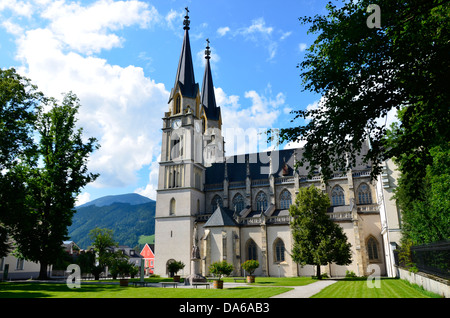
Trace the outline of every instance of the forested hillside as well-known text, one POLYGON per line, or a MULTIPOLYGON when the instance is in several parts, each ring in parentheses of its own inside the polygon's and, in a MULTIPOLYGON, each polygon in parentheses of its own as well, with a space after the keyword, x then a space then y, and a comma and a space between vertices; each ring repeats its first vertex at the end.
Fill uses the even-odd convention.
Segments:
POLYGON ((84 249, 88 248, 91 244, 89 237, 89 231, 96 227, 112 229, 114 232, 114 239, 121 245, 127 245, 131 247, 137 246, 141 247, 146 243, 138 242, 141 237, 154 235, 155 227, 155 223, 154 219, 156 202, 145 197, 147 203, 135 204, 142 201, 136 199, 136 194, 128 196, 132 200, 127 200, 126 196, 107 196, 108 200, 101 198, 86 204, 77 208, 73 220, 72 224, 69 228, 69 232, 70 240, 74 241, 79 247, 84 249), (130 201, 133 203, 126 203, 130 201))

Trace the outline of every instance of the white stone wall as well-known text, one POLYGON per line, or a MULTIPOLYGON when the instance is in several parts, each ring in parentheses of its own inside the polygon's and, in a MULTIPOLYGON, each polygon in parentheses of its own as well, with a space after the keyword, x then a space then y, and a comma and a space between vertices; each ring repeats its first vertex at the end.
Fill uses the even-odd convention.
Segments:
POLYGON ((23 268, 17 268, 17 261, 18 259, 11 254, 1 259, 0 260, 0 280, 2 280, 4 275, 5 265, 8 264, 9 266, 7 280, 25 279, 29 279, 31 278, 35 279, 39 276, 40 268, 40 264, 38 263, 28 261, 24 260, 23 263, 23 268))

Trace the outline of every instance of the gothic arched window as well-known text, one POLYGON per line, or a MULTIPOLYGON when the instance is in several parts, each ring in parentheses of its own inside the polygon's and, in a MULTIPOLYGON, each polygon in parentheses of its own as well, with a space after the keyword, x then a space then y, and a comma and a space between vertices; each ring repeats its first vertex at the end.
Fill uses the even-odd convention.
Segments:
POLYGON ((285 246, 283 241, 279 238, 275 241, 274 246, 275 263, 276 262, 281 262, 285 261, 285 246))
POLYGON ((243 196, 239 193, 237 193, 234 197, 232 201, 234 209, 237 213, 240 213, 244 208, 244 200, 243 196))
POLYGON ((257 260, 257 246, 255 242, 251 239, 250 239, 247 244, 247 260, 257 260))
POLYGON ((258 212, 262 212, 266 210, 268 205, 267 197, 265 193, 262 191, 261 191, 257 194, 256 199, 256 209, 258 212))
POLYGON ((181 112, 181 97, 179 95, 176 97, 175 104, 175 110, 174 114, 177 114, 181 112))
POLYGON ((212 200, 211 203, 211 208, 213 213, 217 208, 218 206, 223 207, 223 202, 222 198, 218 195, 215 195, 212 200))
POLYGON ((176 201, 173 197, 170 201, 170 209, 169 213, 170 215, 174 215, 176 210, 176 201))
POLYGON ((291 193, 286 189, 282 191, 280 195, 280 209, 289 209, 290 205, 292 204, 291 193))
POLYGON ((331 194, 332 200, 332 206, 340 206, 345 204, 345 200, 344 191, 339 185, 336 185, 333 189, 331 194))
POLYGON ((378 244, 375 238, 374 237, 370 237, 367 241, 367 248, 368 256, 369 260, 378 260, 378 244))
POLYGON ((372 197, 370 188, 366 183, 362 183, 358 188, 357 195, 358 193, 358 204, 372 204, 372 197))

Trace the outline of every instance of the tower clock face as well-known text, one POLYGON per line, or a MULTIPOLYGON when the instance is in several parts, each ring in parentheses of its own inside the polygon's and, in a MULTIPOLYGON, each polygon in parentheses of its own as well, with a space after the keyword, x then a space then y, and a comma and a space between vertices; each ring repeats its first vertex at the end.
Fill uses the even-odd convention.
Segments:
POLYGON ((172 128, 177 129, 181 127, 181 120, 179 119, 177 119, 173 121, 172 124, 172 128))

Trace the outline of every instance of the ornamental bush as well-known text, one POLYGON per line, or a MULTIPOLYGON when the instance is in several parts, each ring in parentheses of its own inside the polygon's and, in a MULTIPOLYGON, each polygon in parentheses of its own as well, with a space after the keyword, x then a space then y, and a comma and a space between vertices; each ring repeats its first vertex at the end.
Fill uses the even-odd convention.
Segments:
POLYGON ((230 275, 233 270, 233 265, 230 264, 225 261, 221 261, 223 262, 218 262, 212 263, 209 267, 210 272, 214 275, 219 277, 219 279, 220 281, 223 276, 227 276, 230 275))
POLYGON ((168 266, 169 273, 173 276, 177 274, 178 272, 179 271, 185 267, 185 264, 183 262, 179 261, 175 261, 168 264, 168 266))
POLYGON ((249 273, 249 275, 252 275, 255 270, 259 267, 259 262, 256 260, 248 260, 242 264, 241 265, 241 266, 245 271, 249 273))

